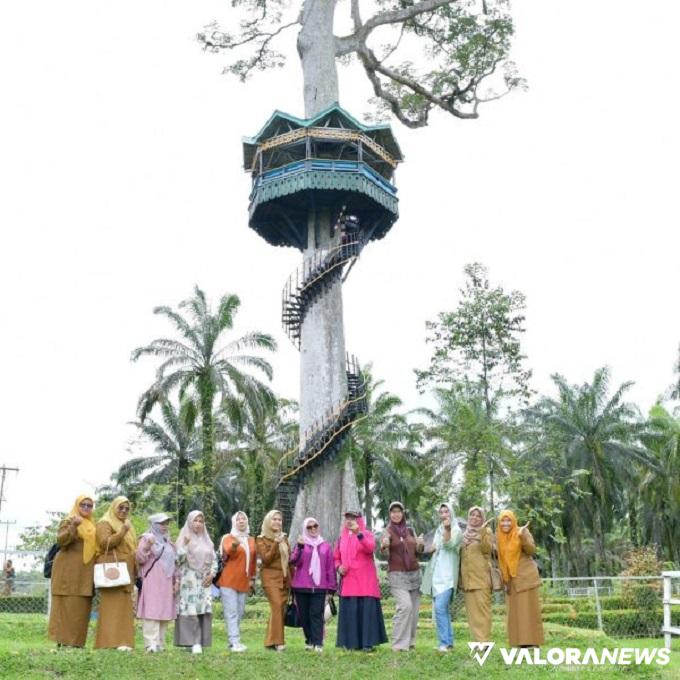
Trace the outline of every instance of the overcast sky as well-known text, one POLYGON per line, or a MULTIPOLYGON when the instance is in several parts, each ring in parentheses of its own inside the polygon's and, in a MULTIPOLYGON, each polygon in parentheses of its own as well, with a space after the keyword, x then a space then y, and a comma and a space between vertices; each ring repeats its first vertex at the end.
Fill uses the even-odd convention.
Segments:
MULTIPOLYGON (((242 297, 237 332, 256 328, 276 334, 281 348, 274 359, 276 391, 297 398, 298 354, 280 327, 280 293, 287 276, 298 265, 299 253, 267 246, 247 225, 248 176, 241 169, 241 137, 256 133, 275 108, 302 115, 300 71, 294 57, 285 71, 258 75, 245 86, 220 72, 227 58, 202 52, 193 35, 211 19, 228 19, 230 3, 223 0, 14 1, 0 3, 1 140, 0 151, 0 199, 3 390, 0 394, 3 433, 0 462, 22 468, 8 476, 1 520, 17 520, 17 528, 42 520, 46 510, 68 510, 76 494, 103 483, 126 456, 137 397, 153 378, 153 362, 129 363, 131 349, 169 331, 151 312, 154 305, 179 303, 197 282, 214 299, 228 290, 242 297)), ((345 285, 346 344, 413 408, 419 404, 412 369, 426 364, 425 320, 456 305, 465 262, 486 262, 494 282, 525 292, 528 302, 525 346, 537 390, 550 391, 550 374, 558 370, 573 382, 587 381, 598 366, 610 364, 615 382, 636 380, 631 396, 645 412, 670 382, 680 336, 677 195, 680 150, 677 40, 680 6, 669 0, 654 3, 654 11, 629 0, 515 0, 517 30, 514 57, 531 89, 487 106, 477 122, 434 114, 430 128, 413 132, 393 123, 406 160, 398 172, 401 218, 386 238, 367 247, 345 285)), ((360 119, 368 109, 369 88, 356 70, 341 70, 341 103, 360 119)))

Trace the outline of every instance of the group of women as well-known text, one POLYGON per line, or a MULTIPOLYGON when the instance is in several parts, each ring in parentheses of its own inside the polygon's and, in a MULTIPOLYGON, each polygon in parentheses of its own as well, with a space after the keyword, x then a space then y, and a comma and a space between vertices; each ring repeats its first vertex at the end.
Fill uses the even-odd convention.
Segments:
MULTIPOLYGON (((116 498, 98 523, 93 521, 94 499, 83 494, 57 529, 59 549, 52 568, 49 636, 61 646, 83 647, 85 643, 94 593, 94 565, 125 564, 129 577, 124 585, 100 587, 95 648, 133 649, 134 645, 134 617, 140 618, 146 651, 153 652, 164 650, 168 622, 174 621, 174 644, 199 654, 212 640, 212 582, 219 588, 230 650, 244 652, 240 631, 247 595, 252 592, 259 559, 261 583, 271 609, 264 644, 276 652, 285 649, 285 624, 289 607, 294 607, 308 650, 323 652, 325 622, 333 593, 340 595, 336 646, 347 649, 370 650, 388 641, 381 605, 381 592, 375 563, 376 537, 366 527, 360 510, 346 510, 340 537, 334 548, 322 537, 318 521, 310 516, 303 521, 302 532, 292 547, 283 529, 281 512, 273 509, 265 516, 259 536, 251 538, 247 514, 239 511, 232 518, 232 529, 219 542, 220 566, 201 511, 191 511, 175 542, 168 535, 169 516, 163 512, 151 516, 149 529, 138 539, 129 519, 131 504, 125 496, 116 498), (133 599, 135 584, 138 590, 136 606, 133 599)), ((535 546, 527 525, 520 528, 511 510, 500 513, 494 538, 481 507, 470 508, 466 530, 461 531, 448 502, 438 506, 439 523, 429 544, 406 524, 405 508, 399 501, 389 505, 389 522, 378 546, 388 565, 388 578, 395 605, 391 644, 395 653, 415 648, 421 593, 431 595, 440 652, 447 652, 454 643, 449 606, 458 586, 463 591, 471 638, 482 644, 491 640, 492 552, 496 553, 506 595, 508 639, 511 646, 539 646, 543 641, 538 590, 540 581, 533 557, 535 546), (432 554, 422 578, 418 554, 432 554)))

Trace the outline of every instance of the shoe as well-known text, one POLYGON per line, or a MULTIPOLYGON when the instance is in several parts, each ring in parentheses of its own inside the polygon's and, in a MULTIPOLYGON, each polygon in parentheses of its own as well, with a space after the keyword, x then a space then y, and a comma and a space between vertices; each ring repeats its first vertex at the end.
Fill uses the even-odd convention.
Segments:
POLYGON ((308 651, 312 651, 314 648, 314 646, 310 644, 305 644, 305 650, 308 651))
POLYGON ((438 651, 444 653, 448 653, 449 651, 449 647, 446 645, 445 645, 441 644, 443 645, 439 645, 437 649, 438 651))
POLYGON ((154 645, 151 645, 146 647, 146 652, 149 653, 154 653, 159 651, 159 649, 158 647, 154 645))
POLYGON ((202 654, 202 645, 200 644, 194 644, 191 649, 191 653, 194 654, 202 654))
POLYGON ((117 649, 119 651, 123 651, 127 652, 128 651, 132 651, 132 649, 130 646, 120 645, 122 646, 118 646, 117 649))
POLYGON ((231 651, 234 652, 241 653, 247 651, 247 646, 239 642, 240 643, 236 643, 231 646, 231 651))
POLYGON ((278 652, 284 651, 286 648, 285 644, 280 644, 282 645, 277 645, 275 646, 275 650, 278 652))
POLYGON ((313 651, 319 653, 323 653, 323 647, 321 646, 314 646, 313 649, 313 651))

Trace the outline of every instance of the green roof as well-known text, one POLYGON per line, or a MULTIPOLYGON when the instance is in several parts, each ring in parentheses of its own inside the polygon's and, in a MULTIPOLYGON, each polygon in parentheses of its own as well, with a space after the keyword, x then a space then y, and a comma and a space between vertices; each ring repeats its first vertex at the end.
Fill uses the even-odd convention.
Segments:
POLYGON ((300 128, 317 127, 325 127, 331 118, 335 117, 338 124, 327 126, 358 130, 362 132, 373 139, 384 148, 397 161, 403 160, 403 155, 389 124, 367 125, 360 122, 338 104, 335 103, 313 117, 306 119, 299 118, 284 112, 276 110, 257 134, 253 137, 243 137, 244 157, 244 167, 249 170, 257 145, 263 141, 280 134, 282 125, 286 125, 289 130, 300 128))

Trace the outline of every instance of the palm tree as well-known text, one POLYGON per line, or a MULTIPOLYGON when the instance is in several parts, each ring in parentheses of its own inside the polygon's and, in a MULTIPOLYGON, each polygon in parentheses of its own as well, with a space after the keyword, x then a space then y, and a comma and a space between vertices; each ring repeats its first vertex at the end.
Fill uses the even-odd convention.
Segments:
POLYGON ((680 419, 670 414, 660 403, 651 409, 643 441, 656 462, 658 471, 648 471, 644 477, 640 486, 640 494, 642 501, 642 529, 647 540, 665 548, 668 560, 680 563, 680 419))
POLYGON ((418 500, 424 483, 429 481, 416 448, 419 442, 417 431, 409 425, 405 416, 394 411, 402 405, 400 397, 387 391, 380 391, 384 381, 374 381, 370 367, 363 370, 368 408, 367 414, 355 424, 346 444, 344 453, 351 456, 360 489, 360 499, 364 507, 364 514, 368 527, 372 528, 375 507, 384 517, 387 513, 387 507, 392 500, 399 499, 409 508, 412 519, 417 519, 418 500))
POLYGON ((178 522, 187 514, 187 492, 190 482, 190 468, 197 460, 200 448, 196 425, 197 413, 196 403, 185 395, 180 404, 179 409, 175 409, 170 400, 164 399, 159 402, 162 422, 150 418, 132 423, 138 430, 142 438, 155 444, 155 453, 150 456, 140 456, 126 461, 113 476, 117 485, 124 488, 139 482, 171 484, 171 507, 175 511, 178 522))
POLYGON ((201 494, 206 520, 214 528, 216 513, 214 484, 215 442, 213 413, 217 396, 225 411, 234 417, 243 417, 236 412, 244 408, 259 414, 276 402, 271 389, 247 370, 251 370, 271 380, 272 367, 262 356, 240 353, 244 350, 276 350, 276 343, 270 335, 260 332, 251 332, 224 345, 220 344, 226 331, 232 330, 234 318, 240 306, 240 299, 234 294, 223 295, 214 314, 203 291, 196 286, 193 296, 179 303, 179 312, 167 306, 155 307, 154 313, 165 317, 173 324, 181 339, 159 338, 132 352, 131 358, 133 362, 145 355, 159 357, 163 360, 157 370, 156 381, 141 397, 138 406, 139 419, 143 422, 155 403, 177 389, 182 397, 190 387, 195 390, 199 405, 201 440, 201 494))
POLYGON ((294 416, 298 406, 294 401, 280 400, 276 408, 262 412, 248 413, 244 421, 235 421, 223 413, 218 419, 218 450, 216 460, 217 493, 221 525, 226 529, 229 516, 238 509, 244 510, 249 516, 251 527, 258 527, 266 512, 273 505, 280 460, 286 452, 297 449, 298 422, 294 416))
MULTIPOLYGON (((642 430, 638 412, 635 406, 622 400, 633 383, 625 382, 610 395, 610 376, 608 368, 604 367, 595 371, 592 382, 581 385, 571 385, 559 374, 551 376, 559 392, 558 399, 544 399, 537 408, 537 413, 544 418, 551 437, 555 437, 555 444, 563 449, 568 469, 588 470, 589 474, 580 476, 584 502, 590 520, 595 552, 601 568, 609 563, 605 548, 605 534, 612 521, 614 512, 621 511, 627 503, 623 488, 632 488, 632 481, 639 469, 655 469, 655 462, 636 442, 642 430)), ((628 503, 628 519, 634 535, 636 520, 632 506, 628 503)))

